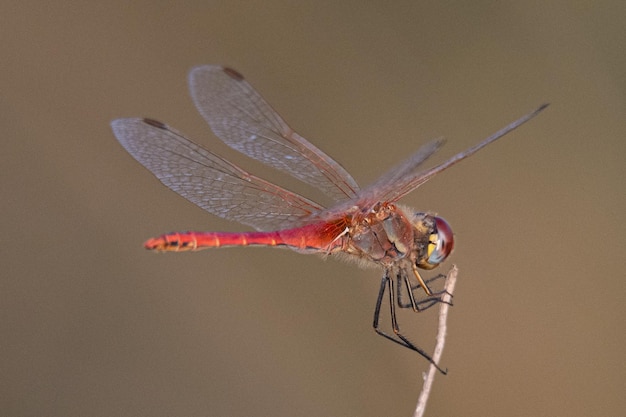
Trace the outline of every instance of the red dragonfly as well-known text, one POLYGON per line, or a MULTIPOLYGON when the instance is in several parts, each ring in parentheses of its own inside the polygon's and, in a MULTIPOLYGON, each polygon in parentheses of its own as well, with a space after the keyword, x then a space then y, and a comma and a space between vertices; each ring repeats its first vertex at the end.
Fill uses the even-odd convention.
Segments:
POLYGON ((113 132, 124 148, 169 188, 209 212, 223 218, 236 221, 255 228, 256 232, 235 233, 223 232, 178 232, 165 234, 145 242, 145 248, 160 251, 184 251, 231 246, 283 246, 303 253, 338 254, 380 267, 384 271, 376 304, 373 325, 377 333, 420 354, 434 365, 430 355, 414 344, 401 333, 396 318, 395 305, 419 311, 441 300, 442 292, 432 292, 417 268, 430 270, 442 263, 452 251, 454 243, 452 230, 443 218, 398 205, 396 201, 436 175, 528 121, 545 108, 545 104, 502 129, 475 146, 430 169, 420 170, 421 164, 443 145, 443 140, 435 140, 423 146, 407 160, 389 171, 368 187, 361 188, 343 167, 292 129, 282 118, 236 70, 219 66, 201 66, 193 69, 189 76, 190 91, 196 107, 218 137, 232 148, 317 188, 336 202, 330 207, 325 207, 300 195, 255 176, 190 140, 164 123, 145 118, 118 119, 112 122, 113 132), (388 290, 393 335, 378 328, 381 304, 388 290), (421 299, 415 295, 415 291, 423 291, 421 299), (403 285, 409 298, 401 295, 403 285))

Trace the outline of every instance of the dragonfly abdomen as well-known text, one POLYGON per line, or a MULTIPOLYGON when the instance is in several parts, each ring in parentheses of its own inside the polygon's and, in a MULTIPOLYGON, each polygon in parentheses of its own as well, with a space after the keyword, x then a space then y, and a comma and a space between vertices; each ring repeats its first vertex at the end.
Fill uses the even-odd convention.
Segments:
POLYGON ((143 244, 146 249, 161 251, 190 251, 208 248, 215 248, 233 246, 250 246, 254 245, 267 246, 286 246, 293 249, 305 251, 310 250, 321 250, 332 252, 342 247, 343 221, 333 223, 321 223, 303 226, 299 228, 265 232, 243 232, 239 233, 227 232, 175 232, 166 234, 150 239, 143 244))
POLYGON ((149 239, 143 244, 146 249, 161 251, 190 251, 208 248, 216 248, 232 246, 249 246, 253 245, 274 246, 283 246, 288 245, 280 236, 278 232, 257 232, 241 233, 219 232, 173 232, 149 239))

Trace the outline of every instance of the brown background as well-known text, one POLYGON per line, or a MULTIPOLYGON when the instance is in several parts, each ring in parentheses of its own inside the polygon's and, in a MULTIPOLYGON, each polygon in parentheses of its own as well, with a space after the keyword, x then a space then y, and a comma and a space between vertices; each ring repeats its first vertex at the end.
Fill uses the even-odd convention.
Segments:
MULTIPOLYGON (((132 2, 83 3, 5 2, 0 10, 0 93, 2 217, 0 355, 0 414, 10 416, 265 416, 408 416, 413 410, 425 361, 373 334, 370 325, 380 272, 273 249, 236 249, 156 256, 141 249, 143 239, 170 230, 245 230, 206 213, 164 188, 123 150, 111 133, 108 122, 117 117, 150 116, 167 122, 219 153, 275 181, 285 177, 248 161, 218 142, 198 115, 188 95, 185 76, 192 66, 205 63, 229 64, 244 74, 299 132, 340 161, 364 185, 430 139, 444 135, 449 141, 435 162, 466 148, 545 101, 553 105, 530 124, 441 175, 403 200, 408 205, 442 214, 454 227, 458 244, 451 260, 459 266, 460 274, 443 363, 451 373, 436 380, 428 415, 569 416, 622 415, 625 409, 624 308, 626 76, 625 2, 371 2, 132 2)), ((403 320, 407 332, 420 335, 419 326, 436 320, 434 312, 403 320)), ((430 350, 430 336, 419 341, 430 350)))

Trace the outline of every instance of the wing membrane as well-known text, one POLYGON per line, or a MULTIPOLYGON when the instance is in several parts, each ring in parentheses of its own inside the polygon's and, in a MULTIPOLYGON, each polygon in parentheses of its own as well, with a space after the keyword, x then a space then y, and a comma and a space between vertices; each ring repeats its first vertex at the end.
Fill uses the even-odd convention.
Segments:
MULTIPOLYGON (((397 182, 395 186, 383 187, 381 191, 376 193, 381 199, 381 201, 396 201, 444 170, 454 165, 464 159, 472 155, 481 149, 499 139, 533 118, 546 108, 549 104, 543 104, 536 109, 513 122, 493 134, 481 142, 466 150, 455 155, 442 164, 421 172, 415 172, 421 162, 419 162, 412 167, 410 165, 406 167, 406 175, 401 175, 402 178, 397 182)), ((424 149, 429 145, 425 145, 424 149)))
POLYGON ((240 222, 260 230, 283 229, 303 222, 305 218, 322 209, 320 205, 290 191, 254 176, 206 149, 192 142, 181 134, 162 123, 148 119, 131 118, 112 121, 113 131, 118 140, 131 155, 149 170, 166 186, 200 207, 220 217, 240 222))
POLYGON ((416 177, 415 172, 421 165, 425 161, 431 156, 444 144, 444 140, 436 140, 423 145, 418 151, 405 161, 391 169, 384 174, 376 181, 359 192, 356 199, 342 203, 323 212, 317 215, 322 218, 332 218, 340 216, 343 212, 348 211, 355 207, 364 212, 368 211, 380 202, 391 202, 395 201, 392 197, 397 193, 398 187, 402 187, 408 183, 413 184, 412 178, 416 177))
POLYGON ((528 121, 545 109, 549 104, 545 104, 501 129, 471 148, 457 154, 441 164, 426 170, 419 170, 424 161, 434 154, 444 144, 444 140, 435 140, 421 147, 417 152, 404 162, 389 171, 378 180, 360 191, 355 200, 330 209, 318 215, 325 217, 333 217, 352 206, 356 206, 365 211, 370 210, 377 202, 394 202, 429 180, 435 175, 477 152, 477 151, 499 139, 528 121))
POLYGON ((336 201, 341 201, 355 197, 359 187, 349 173, 335 161, 290 128, 281 117, 241 75, 232 69, 219 66, 199 66, 190 71, 189 80, 191 94, 198 110, 210 126, 214 133, 228 145, 250 157, 289 174, 300 180, 317 188, 336 201))

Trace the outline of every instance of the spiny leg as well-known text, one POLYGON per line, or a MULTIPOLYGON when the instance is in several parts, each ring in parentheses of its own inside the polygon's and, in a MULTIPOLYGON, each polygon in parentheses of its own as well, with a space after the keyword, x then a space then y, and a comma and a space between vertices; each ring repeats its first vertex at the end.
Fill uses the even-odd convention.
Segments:
POLYGON ((389 270, 385 270, 381 283, 374 313, 373 326, 376 333, 400 345, 410 349, 418 353, 432 364, 443 374, 447 374, 447 370, 443 370, 439 365, 434 362, 431 356, 422 349, 418 347, 408 340, 405 336, 401 334, 396 315, 394 295, 394 286, 393 281, 389 276, 389 270), (379 329, 380 311, 386 288, 389 292, 389 302, 390 308, 391 324, 394 335, 390 335, 379 329))
MULTIPOLYGON (((414 291, 418 290, 422 290, 421 284, 412 285, 409 276, 403 268, 396 277, 397 281, 397 303, 400 308, 407 308, 411 307, 415 312, 420 312, 425 310, 442 301, 442 296, 446 294, 453 295, 444 290, 435 292, 430 292, 432 294, 420 299, 416 299, 414 291), (405 287, 409 298, 408 302, 403 299, 403 294, 402 287, 405 287)), ((435 276, 423 281, 426 285, 438 280, 447 277, 441 273, 435 276)), ((447 304, 452 305, 449 301, 447 304)))

